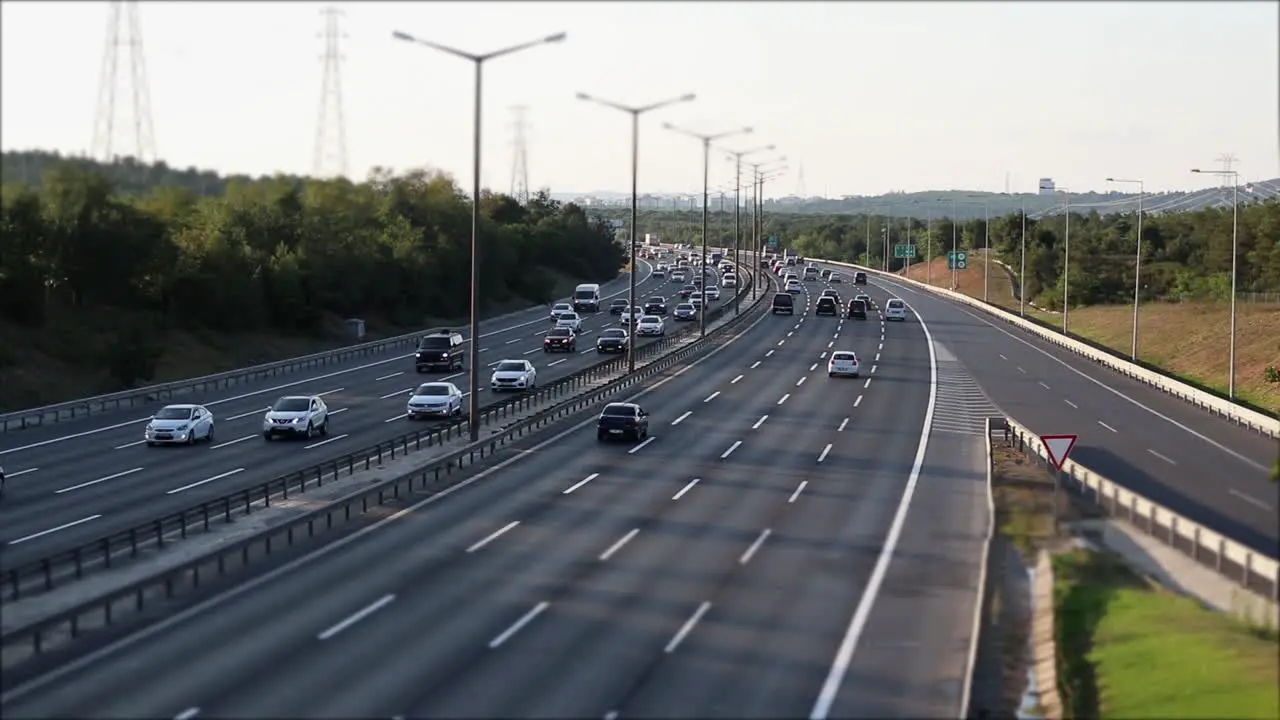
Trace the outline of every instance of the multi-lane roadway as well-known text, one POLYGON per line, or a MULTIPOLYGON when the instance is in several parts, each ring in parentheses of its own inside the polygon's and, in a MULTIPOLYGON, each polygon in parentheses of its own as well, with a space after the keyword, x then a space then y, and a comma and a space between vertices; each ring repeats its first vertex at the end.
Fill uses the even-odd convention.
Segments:
POLYGON ((1276 557, 1280 543, 1280 529, 1275 521, 1280 503, 1280 486, 1268 480, 1267 473, 1276 455, 1276 441, 1209 414, 1182 401, 968 308, 900 283, 875 277, 872 281, 908 301, 927 321, 937 340, 952 351, 1003 413, 1038 433, 1079 435, 1072 459, 1170 509, 1255 550, 1276 557))
MULTIPOLYGON (((468 373, 414 373, 411 356, 397 354, 241 386, 222 393, 183 399, 207 405, 217 417, 215 442, 189 447, 147 447, 141 437, 146 420, 134 410, 108 413, 40 429, 0 435, 0 458, 9 474, 5 495, 0 505, 0 542, 4 543, 6 565, 14 565, 129 527, 403 433, 418 425, 403 417, 409 391, 424 381, 447 380, 467 389, 468 373), (308 441, 264 443, 259 432, 263 412, 277 397, 289 394, 321 394, 331 409, 332 427, 327 436, 308 441)), ((596 332, 619 321, 606 311, 586 315, 576 354, 543 354, 542 337, 550 325, 545 307, 483 323, 479 352, 486 367, 508 358, 533 360, 542 386, 600 360, 594 345, 596 332)), ((664 296, 672 306, 681 285, 652 277, 650 264, 642 262, 636 299, 664 296)), ((627 294, 627 276, 603 287, 604 303, 627 294)), ((690 324, 667 319, 669 333, 690 324)), ((732 290, 723 292, 721 303, 732 301, 732 290)), ((482 392, 488 395, 488 377, 481 378, 482 392)))
MULTIPOLYGON (((668 376, 635 398, 652 416, 651 437, 641 443, 601 444, 590 421, 538 440, 506 470, 493 472, 164 620, 150 629, 71 664, 4 698, 9 716, 141 717, 648 717, 957 716, 962 700, 986 518, 981 427, 977 416, 939 418, 936 356, 924 325, 813 316, 765 316, 708 356, 668 376), (861 378, 828 378, 825 365, 833 350, 853 350, 863 358, 861 378)), ((808 309, 822 284, 808 283, 798 308, 808 309)))

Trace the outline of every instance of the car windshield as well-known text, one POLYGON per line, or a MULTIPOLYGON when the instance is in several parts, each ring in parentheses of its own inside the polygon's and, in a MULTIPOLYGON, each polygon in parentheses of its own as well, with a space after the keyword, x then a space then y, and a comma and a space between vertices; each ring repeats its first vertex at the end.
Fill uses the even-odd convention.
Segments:
POLYGON ((577 299, 590 299, 594 298, 596 293, 593 291, 583 290, 575 291, 574 298, 577 299))
POLYGON ((836 352, 831 355, 833 361, 856 361, 856 354, 849 352, 836 352))
POLYGON ((664 298, 658 297, 651 297, 647 302, 650 304, 657 304, 659 305, 665 302, 664 298))
POLYGON ((835 305, 835 301, 833 298, 824 296, 819 299, 818 304, 823 305, 835 305))
POLYGON ((618 307, 624 307, 628 304, 626 300, 619 299, 612 301, 611 305, 618 307))
POLYGON ((903 305, 902 301, 894 300, 890 300, 887 307, 894 309, 902 309, 903 305))
POLYGON ((190 419, 192 412, 192 408, 176 407, 166 407, 161 409, 154 415, 154 419, 161 420, 169 420, 190 419))
POLYGON ((278 412, 302 412, 308 410, 310 406, 310 399, 306 398, 281 398, 273 405, 272 410, 278 412))
POLYGON ((449 349, 451 345, 449 336, 432 336, 421 338, 418 349, 430 349, 434 350, 445 349, 449 349))
POLYGON ((525 363, 518 361, 505 361, 498 364, 496 371, 499 372, 522 372, 526 370, 525 363))
POLYGON ((449 394, 449 390, 447 386, 442 384, 423 384, 417 388, 414 394, 418 396, 444 396, 449 394))
POLYGON ((602 412, 602 415, 609 417, 635 417, 634 409, 630 406, 624 405, 607 405, 602 412))
POLYGON ((623 338, 627 335, 625 331, 618 329, 606 329, 601 333, 600 337, 605 338, 623 338))
POLYGON ((683 303, 677 306, 677 311, 691 311, 695 309, 693 305, 689 303, 683 303))

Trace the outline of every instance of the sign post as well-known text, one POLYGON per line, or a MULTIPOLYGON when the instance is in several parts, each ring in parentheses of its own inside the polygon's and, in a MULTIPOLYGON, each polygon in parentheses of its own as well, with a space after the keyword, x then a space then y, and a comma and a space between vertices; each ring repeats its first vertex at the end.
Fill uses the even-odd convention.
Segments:
POLYGON ((1055 471, 1054 476, 1053 513, 1055 535, 1059 530, 1060 506, 1059 499, 1061 491, 1061 470, 1078 438, 1078 435, 1040 435, 1040 440, 1047 453, 1049 461, 1054 467, 1055 471))
POLYGON ((967 251, 958 251, 956 252, 948 252, 948 269, 953 270, 963 270, 967 269, 967 251))

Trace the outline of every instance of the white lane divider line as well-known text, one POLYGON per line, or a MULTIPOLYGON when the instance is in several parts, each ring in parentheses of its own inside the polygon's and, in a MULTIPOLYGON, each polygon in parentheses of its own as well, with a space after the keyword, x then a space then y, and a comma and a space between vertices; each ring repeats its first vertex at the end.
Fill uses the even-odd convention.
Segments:
POLYGON ((395 600, 395 594, 388 594, 323 631, 316 637, 320 640, 328 640, 371 615, 395 600))
POLYGON ((825 359, 827 355, 827 353, 828 352, 824 351, 820 353, 820 359, 825 359))
POLYGON ((349 434, 341 434, 306 446, 302 449, 312 449, 349 437, 349 434))
POLYGON ((1114 428, 1102 421, 1098 419, 1097 423, 1101 426, 1110 431, 1114 433, 1118 433, 1118 431, 1114 428))
POLYGON ((561 492, 564 495, 568 495, 600 476, 598 473, 593 473, 561 492))
POLYGON ((868 377, 864 383, 864 389, 868 388, 871 383, 872 379, 868 377))
POLYGON ((802 377, 794 384, 798 387, 802 385, 803 385, 807 378, 808 377, 802 377))
POLYGON ((466 549, 466 553, 473 553, 483 548, 498 538, 505 534, 519 525, 520 521, 516 520, 511 522, 505 526, 495 531, 466 549))
POLYGON ((1041 381, 1037 383, 1042 387, 1047 390, 1048 390, 1052 389, 1048 385, 1041 381))
POLYGON ((266 412, 270 410, 270 406, 228 417, 223 420, 227 421, 236 420, 266 412))
POLYGON ((638 445, 628 450, 628 454, 634 454, 648 445, 653 442, 657 438, 651 436, 638 445))
POLYGON ((1273 509, 1268 504, 1251 496, 1234 489, 1229 489, 1230 494, 1239 498, 1244 501, 1260 508, 1266 511, 1270 511, 1273 509))
POLYGON ((858 407, 863 399, 863 395, 859 395, 855 400, 853 407, 858 407))
POLYGON ((877 371, 878 367, 878 365, 874 363, 871 369, 871 373, 873 374, 877 371))
POLYGON ((664 654, 670 654, 676 650, 681 643, 694 628, 700 620, 711 607, 711 603, 707 601, 703 601, 695 612, 685 623, 667 645, 664 649, 664 654))
POLYGON ((1151 449, 1147 449, 1147 452, 1160 459, 1172 465, 1178 464, 1173 460, 1166 456, 1156 451, 1151 449))
POLYGON ((1023 373, 1021 374, 1026 374, 1026 370, 1025 369, 1021 367, 1017 367, 1018 372, 1023 373))
POLYGON ((192 483, 167 491, 166 494, 170 495, 185 491, 205 484, 241 473, 246 469, 242 467, 229 471, 192 483))
POLYGON ((720 391, 716 391, 703 400, 703 403, 707 403, 709 402, 721 394, 720 391))
POLYGON ((837 429, 837 432, 843 432, 850 420, 850 418, 846 417, 841 422, 837 429))
POLYGON ((549 363, 548 363, 547 367, 551 367, 567 361, 567 358, 562 358, 549 363))
POLYGON ((610 558, 623 547, 639 533, 639 528, 634 528, 603 552, 598 558, 599 561, 606 561, 610 558))
POLYGON ((124 449, 141 445, 145 443, 145 439, 116 446, 113 449, 117 450, 124 449))
POLYGON ((720 457, 720 459, 725 459, 731 455, 742 443, 742 441, 735 441, 720 457))
POLYGON ((883 351, 883 342, 879 342, 877 350, 883 351))
POLYGON ((529 355, 538 352, 543 351, 543 349, 541 348, 535 348, 530 350, 522 352, 522 355, 529 355))
POLYGON ((834 341, 831 341, 830 343, 829 341, 826 347, 829 349, 833 347, 834 343, 834 341))
POLYGON ((350 409, 345 407, 337 409, 330 410, 328 414, 333 415, 340 414, 349 410, 350 409))
POLYGON ((740 374, 730 381, 730 384, 735 384, 740 381, 743 377, 744 376, 740 374))
POLYGON ((406 418, 408 413, 403 413, 394 417, 384 420, 384 424, 398 421, 406 418))
POLYGON ((144 467, 137 467, 132 469, 120 472, 94 480, 82 483, 55 491, 55 494, 60 494, 95 485, 107 481, 126 476, 142 471, 144 467))
POLYGON ((397 372, 375 378, 375 381, 381 381, 393 378, 404 374, 404 370, 399 372, 397 372))
POLYGON ((751 365, 749 369, 754 369, 758 367, 761 363, 761 361, 756 361, 751 365))
POLYGON ((1005 355, 1001 354, 999 354, 999 356, 1002 360, 1006 360, 1007 362, 1008 358, 1005 355))
POLYGON ((394 397, 407 395, 407 394, 412 392, 415 388, 405 388, 400 390, 389 393, 382 396, 378 399, 389 399, 394 397))
POLYGON ((815 370, 818 364, 819 363, 814 363, 809 367, 809 371, 811 372, 815 370))
POLYGON ((784 394, 777 402, 776 404, 778 405, 782 405, 790 396, 789 392, 788 394, 784 394))
POLYGON ((771 529, 764 529, 761 533, 746 550, 739 559, 739 565, 746 565, 751 559, 765 541, 771 534, 771 529))
POLYGON ((1064 402, 1070 406, 1075 409, 1079 409, 1079 406, 1072 402, 1072 401, 1064 399, 1064 402))
POLYGON ((214 445, 209 449, 217 449, 228 446, 251 440, 257 437, 257 435, 249 435, 214 445))
POLYGON ((317 396, 323 397, 324 396, 337 393, 346 389, 344 387, 340 387, 332 390, 324 391, 326 392, 317 393, 317 396))
POLYGON ((490 649, 496 649, 506 642, 548 608, 550 603, 542 601, 518 620, 511 626, 487 644, 490 649))
POLYGON ((832 448, 832 444, 828 443, 822 451, 818 458, 817 462, 820 463, 824 462, 832 448))
POLYGON ((509 345, 517 343, 521 341, 521 339, 519 338, 515 338, 504 343, 505 345, 509 345))
POLYGON ((671 500, 675 501, 681 498, 700 482, 700 478, 694 478, 672 496, 671 500))
POLYGON ((790 331, 787 333, 787 337, 791 337, 794 335, 794 331, 790 331))
POLYGON ((7 478, 11 479, 19 476, 35 472, 39 470, 39 468, 29 468, 23 470, 11 473, 7 475, 7 478))
POLYGON ((785 339, 781 340, 776 344, 779 346, 783 345, 786 341, 785 339))
POLYGON ((15 545, 35 539, 72 527, 101 518, 102 514, 96 514, 54 527, 40 532, 9 541, 6 545, 15 545))
POLYGON ((200 711, 200 707, 190 707, 175 715, 174 720, 191 720, 197 716, 200 711))
POLYGON ((772 356, 776 351, 777 350, 771 349, 765 353, 765 358, 772 356))
POLYGON ((757 429, 768 419, 769 415, 765 414, 760 419, 755 422, 751 428, 753 430, 757 429))
POLYGON ((689 417, 692 413, 692 411, 686 411, 681 415, 671 422, 670 424, 674 426, 679 424, 689 417))
POLYGON ((877 352, 874 357, 874 361, 877 362, 881 359, 881 353, 877 352))

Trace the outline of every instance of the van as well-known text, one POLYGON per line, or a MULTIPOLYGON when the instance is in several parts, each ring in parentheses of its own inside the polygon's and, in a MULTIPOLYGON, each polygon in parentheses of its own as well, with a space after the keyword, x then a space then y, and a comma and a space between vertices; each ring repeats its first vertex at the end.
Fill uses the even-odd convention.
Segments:
POLYGON ((578 312, 598 312, 600 303, 600 285, 593 283, 579 284, 575 289, 572 300, 574 310, 578 312))
POLYGON ((906 317, 906 307, 903 300, 896 298, 890 298, 886 304, 884 314, 886 320, 892 320, 905 321, 906 317))
POLYGON ((415 371, 421 373, 430 370, 461 370, 464 366, 465 353, 463 336, 458 331, 440 331, 420 337, 414 356, 415 371))
POLYGON ((868 278, 866 273, 861 271, 855 273, 854 279, 854 283, 858 285, 868 285, 868 278))
POLYGON ((790 293, 776 293, 771 304, 771 314, 781 314, 794 315, 794 299, 790 293))

